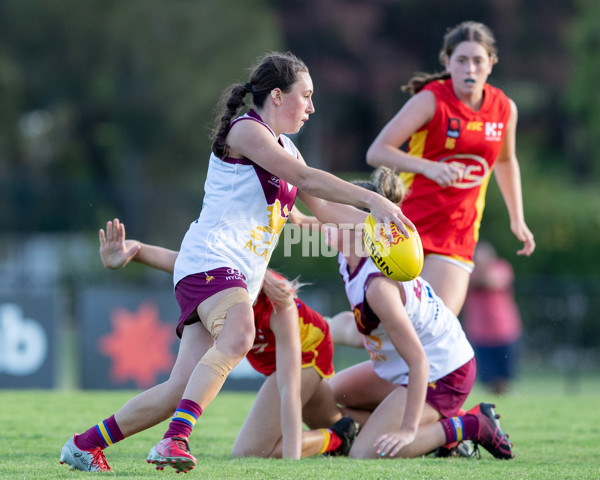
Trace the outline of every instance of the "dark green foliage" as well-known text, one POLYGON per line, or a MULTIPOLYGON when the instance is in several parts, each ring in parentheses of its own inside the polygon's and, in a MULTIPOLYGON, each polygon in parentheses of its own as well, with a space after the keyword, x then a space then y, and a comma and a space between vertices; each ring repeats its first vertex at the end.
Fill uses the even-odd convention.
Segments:
POLYGON ((2 106, 0 117, 0 179, 2 205, 11 206, 0 213, 0 228, 20 231, 89 230, 112 214, 141 219, 149 225, 153 217, 143 208, 160 205, 161 194, 169 198, 172 190, 193 189, 200 198, 207 156, 214 106, 222 90, 231 83, 247 79, 246 69, 256 57, 268 50, 281 48, 282 40, 275 18, 260 0, 208 1, 134 1, 96 0, 90 2, 19 0, 0 4, 0 87, 2 106))
MULTIPOLYGON (((335 171, 370 171, 363 158, 370 141, 407 99, 398 89, 415 71, 440 70, 437 55, 445 28, 467 18, 488 22, 497 35, 500 58, 489 81, 503 88, 519 105, 518 147, 527 220, 539 246, 531 259, 514 256, 519 244, 508 230, 508 215, 493 180, 491 184, 481 232, 514 264, 517 274, 597 274, 599 216, 598 193, 598 95, 594 95, 596 82, 597 2, 586 0, 564 2, 535 0, 521 4, 454 2, 384 2, 246 0, 218 1, 104 0, 78 1, 11 0, 0 2, 0 230, 4 232, 93 232, 115 215, 127 223, 129 235, 176 248, 188 224, 197 216, 201 207, 213 109, 223 88, 236 81, 244 81, 255 58, 268 50, 291 49, 307 62, 315 81, 316 114, 296 140, 309 164, 335 171)), ((332 271, 324 259, 298 265, 302 271, 332 271)))
POLYGON ((578 173, 580 178, 587 180, 593 180, 597 183, 600 178, 600 98, 597 94, 597 80, 600 75, 600 63, 596 60, 600 46, 600 4, 593 0, 576 0, 577 14, 569 28, 567 37, 570 56, 570 88, 566 90, 565 105, 571 116, 567 124, 569 145, 569 151, 573 169, 578 173))

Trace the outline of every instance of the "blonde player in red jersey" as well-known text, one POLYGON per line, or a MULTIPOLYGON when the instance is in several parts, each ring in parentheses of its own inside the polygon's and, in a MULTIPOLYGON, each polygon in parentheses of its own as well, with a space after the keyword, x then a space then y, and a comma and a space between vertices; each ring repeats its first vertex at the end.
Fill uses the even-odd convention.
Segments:
POLYGON ((254 369, 268 377, 260 389, 250 412, 236 438, 233 449, 233 457, 282 457, 284 444, 296 445, 295 458, 311 456, 316 454, 347 455, 354 439, 356 428, 352 418, 342 416, 341 410, 336 404, 327 380, 334 375, 333 360, 333 343, 326 320, 318 313, 307 306, 297 296, 298 282, 288 280, 268 269, 261 292, 253 306, 256 329, 256 336, 253 346, 246 357, 254 369), (304 421, 312 430, 301 430, 304 421), (316 410, 311 405, 319 405, 316 410))
POLYGON ((525 223, 522 200, 520 170, 515 151, 517 109, 514 103, 500 90, 486 83, 497 58, 495 40, 491 31, 481 23, 466 21, 449 30, 445 36, 440 59, 446 70, 440 74, 415 76, 403 89, 414 95, 381 131, 367 152, 367 163, 372 166, 387 166, 401 173, 409 192, 402 204, 403 212, 416 224, 426 255, 422 275, 453 312, 458 315, 463 305, 473 264, 472 259, 484 207, 486 189, 493 168, 509 214, 511 231, 524 245, 516 254, 529 256, 535 249, 534 237, 525 223), (408 152, 399 148, 408 141, 408 152))

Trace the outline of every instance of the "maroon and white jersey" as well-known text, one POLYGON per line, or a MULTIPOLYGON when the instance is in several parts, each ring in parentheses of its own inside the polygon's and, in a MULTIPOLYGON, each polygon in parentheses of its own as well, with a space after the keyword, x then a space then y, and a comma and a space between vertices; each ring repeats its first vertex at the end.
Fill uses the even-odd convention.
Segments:
MULTIPOLYGON (((175 264, 174 275, 174 285, 187 276, 223 267, 229 268, 232 276, 244 275, 250 298, 254 301, 259 292, 268 263, 296 198, 297 189, 248 159, 220 158, 211 153, 205 187, 205 194, 202 208, 199 218, 191 224, 182 242, 180 251, 175 264)), ((261 120, 257 113, 252 110, 233 121, 256 121, 273 133, 269 126, 261 120)), ((278 142, 294 158, 298 157, 297 149, 289 138, 281 135, 278 142)))
MULTIPOLYGON (((466 363, 475 355, 467 339, 458 319, 435 293, 429 283, 419 276, 411 281, 399 282, 405 293, 405 309, 424 349, 430 366, 429 381, 433 382, 447 375, 466 363)), ((350 273, 345 258, 340 254, 338 258, 340 273, 344 281, 347 296, 353 310, 358 331, 363 335, 363 343, 371 359, 374 369, 378 376, 394 384, 408 384, 409 367, 396 350, 389 336, 378 318, 367 303, 365 295, 368 284, 373 278, 383 276, 376 265, 368 258, 363 258, 355 270, 350 273)))

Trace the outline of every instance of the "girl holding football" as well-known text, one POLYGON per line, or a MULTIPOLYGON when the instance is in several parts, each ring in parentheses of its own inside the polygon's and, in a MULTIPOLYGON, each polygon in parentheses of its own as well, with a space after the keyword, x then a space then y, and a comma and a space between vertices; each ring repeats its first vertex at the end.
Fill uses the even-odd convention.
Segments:
POLYGON ((496 44, 492 32, 482 23, 466 21, 448 30, 439 58, 445 68, 444 73, 414 76, 403 89, 413 95, 377 136, 367 152, 367 163, 372 166, 387 166, 400 173, 409 191, 402 205, 405 214, 416 224, 426 255, 422 273, 450 309, 458 315, 464 302, 473 265, 472 259, 483 211, 486 188, 493 169, 507 208, 512 232, 523 244, 517 255, 531 255, 535 248, 534 237, 525 223, 521 189, 520 170, 515 151, 517 106, 500 90, 486 83, 494 64, 498 61, 496 44), (406 142, 409 146, 406 152, 399 148, 406 142))
MULTIPOLYGON (((329 227, 318 227, 325 232, 330 245, 337 246, 339 269, 354 316, 353 323, 360 334, 363 345, 371 359, 338 372, 329 382, 337 400, 345 412, 362 425, 350 453, 353 458, 412 457, 424 455, 440 447, 469 439, 482 446, 497 458, 512 459, 511 444, 500 427, 493 405, 482 403, 465 413, 461 408, 474 384, 476 372, 474 354, 457 318, 436 294, 430 284, 421 277, 405 282, 395 281, 383 275, 364 249, 361 229, 348 237, 329 227)), ((403 201, 404 189, 401 179, 388 168, 380 167, 374 172, 371 182, 354 182, 369 191, 376 192, 396 203, 403 201)), ((294 222, 308 226, 316 225, 312 219, 294 211, 294 222)))
MULTIPOLYGON (((324 171, 307 166, 301 154, 286 135, 297 133, 315 110, 312 102, 313 84, 306 65, 294 55, 287 53, 269 53, 263 57, 252 71, 248 83, 234 85, 225 92, 214 135, 200 217, 192 222, 182 242, 174 267, 175 295, 182 311, 176 332, 182 338, 178 357, 171 376, 173 381, 158 386, 131 400, 118 413, 98 425, 97 434, 76 439, 73 435, 62 449, 61 460, 75 469, 110 470, 101 449, 149 426, 144 411, 156 408, 168 416, 174 410, 174 415, 162 439, 150 451, 147 461, 163 469, 165 465, 186 473, 198 463, 189 450, 188 439, 198 418, 219 392, 229 373, 249 351, 256 339, 252 305, 259 292, 270 258, 297 195, 322 222, 336 223, 342 215, 356 223, 364 221, 365 213, 349 205, 369 209, 376 219, 389 227, 393 221, 403 233, 408 234, 405 224, 414 227, 397 205, 374 193, 369 193, 324 171), (173 389, 179 400, 176 405, 161 405, 165 394, 171 400, 173 393, 166 389, 173 389), (239 115, 248 94, 252 94, 252 107, 247 113, 239 115), (334 210, 329 207, 327 201, 345 204, 334 210)), ((297 447, 286 443, 284 438, 283 456, 296 457, 297 447)))

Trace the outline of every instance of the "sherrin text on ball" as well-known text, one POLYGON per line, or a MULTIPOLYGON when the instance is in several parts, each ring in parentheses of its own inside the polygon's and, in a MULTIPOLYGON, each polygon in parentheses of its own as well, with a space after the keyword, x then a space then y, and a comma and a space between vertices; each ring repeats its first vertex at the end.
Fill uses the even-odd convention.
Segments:
POLYGON ((397 228, 395 224, 391 224, 392 239, 390 239, 383 224, 378 224, 373 216, 369 214, 366 219, 363 234, 363 240, 367 251, 371 259, 377 266, 383 274, 396 281, 408 281, 414 279, 420 274, 423 267, 424 257, 423 249, 418 232, 411 230, 411 238, 406 238, 397 228), (379 227, 379 238, 375 241, 375 232, 379 227))

